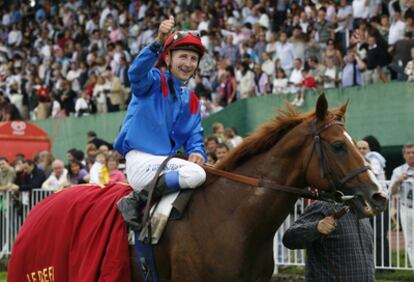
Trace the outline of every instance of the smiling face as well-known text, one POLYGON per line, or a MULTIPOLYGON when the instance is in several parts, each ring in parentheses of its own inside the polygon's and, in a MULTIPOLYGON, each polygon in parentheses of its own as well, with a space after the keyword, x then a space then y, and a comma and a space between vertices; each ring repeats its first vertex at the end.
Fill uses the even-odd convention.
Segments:
POLYGON ((197 68, 199 60, 199 54, 193 51, 181 50, 174 50, 171 54, 167 54, 165 59, 166 63, 170 68, 172 75, 181 81, 186 81, 192 77, 197 68))

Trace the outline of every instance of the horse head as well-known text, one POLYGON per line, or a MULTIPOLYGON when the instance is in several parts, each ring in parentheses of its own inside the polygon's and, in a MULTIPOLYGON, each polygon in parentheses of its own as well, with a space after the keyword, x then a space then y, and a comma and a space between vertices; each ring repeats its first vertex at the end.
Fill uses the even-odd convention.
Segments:
POLYGON ((337 196, 337 200, 342 200, 351 206, 358 217, 362 218, 372 216, 385 210, 387 203, 387 195, 371 170, 367 162, 360 153, 357 148, 355 142, 347 132, 343 124, 348 102, 336 109, 331 111, 328 110, 328 103, 323 93, 318 99, 316 107, 315 114, 302 124, 309 129, 308 148, 303 160, 304 173, 307 184, 311 187, 326 191, 337 196))

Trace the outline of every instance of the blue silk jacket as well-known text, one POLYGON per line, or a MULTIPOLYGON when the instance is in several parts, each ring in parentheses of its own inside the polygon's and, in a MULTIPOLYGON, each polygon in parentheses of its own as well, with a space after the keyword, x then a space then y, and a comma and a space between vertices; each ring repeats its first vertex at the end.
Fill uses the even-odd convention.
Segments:
POLYGON ((199 153, 207 159, 204 147, 203 130, 201 125, 200 104, 198 97, 173 76, 172 79, 176 97, 169 90, 167 82, 171 74, 167 71, 164 75, 159 69, 153 67, 158 59, 163 47, 156 41, 143 49, 136 58, 128 70, 128 74, 131 85, 132 98, 130 103, 120 131, 114 145, 115 149, 124 156, 131 150, 136 150, 156 155, 174 155, 183 146, 187 156, 193 153, 199 153))

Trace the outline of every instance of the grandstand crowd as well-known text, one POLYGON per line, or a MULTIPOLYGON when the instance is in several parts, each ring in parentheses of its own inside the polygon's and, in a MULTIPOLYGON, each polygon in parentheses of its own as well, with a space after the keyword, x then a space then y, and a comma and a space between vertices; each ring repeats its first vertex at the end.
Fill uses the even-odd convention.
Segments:
POLYGON ((320 88, 348 87, 373 83, 382 83, 392 79, 405 80, 414 80, 414 23, 414 0, 281 0, 277 1, 237 0, 207 1, 184 0, 136 1, 87 1, 75 0, 63 1, 5 1, 1 2, 0 52, 0 121, 19 119, 42 119, 50 117, 78 116, 124 110, 128 104, 129 94, 128 67, 140 50, 154 38, 160 21, 174 14, 178 30, 198 30, 203 43, 208 51, 200 63, 198 75, 188 83, 202 99, 204 118, 237 100, 256 96, 296 93, 293 103, 301 107, 307 92, 320 88))

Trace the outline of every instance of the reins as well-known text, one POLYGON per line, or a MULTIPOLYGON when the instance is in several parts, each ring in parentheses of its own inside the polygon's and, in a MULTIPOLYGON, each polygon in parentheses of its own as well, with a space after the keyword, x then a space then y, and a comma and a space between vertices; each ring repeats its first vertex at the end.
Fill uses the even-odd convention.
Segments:
POLYGON ((348 196, 344 196, 342 192, 336 191, 337 194, 324 192, 320 192, 308 190, 291 186, 283 185, 277 183, 273 181, 266 179, 262 179, 250 177, 226 171, 218 169, 210 165, 202 165, 203 169, 207 172, 214 175, 223 177, 230 180, 244 184, 256 187, 260 187, 270 189, 272 190, 285 192, 297 195, 301 197, 318 200, 343 202, 344 200, 348 200, 347 198, 343 199, 343 197, 350 197, 348 196))

